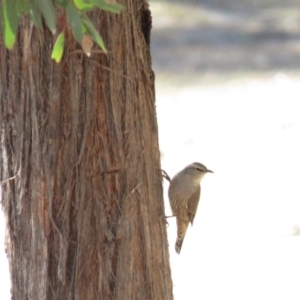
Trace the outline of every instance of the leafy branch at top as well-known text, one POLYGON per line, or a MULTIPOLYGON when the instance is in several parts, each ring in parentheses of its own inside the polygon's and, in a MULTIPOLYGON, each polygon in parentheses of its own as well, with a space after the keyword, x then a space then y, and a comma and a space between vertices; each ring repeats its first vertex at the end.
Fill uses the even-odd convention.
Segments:
MULTIPOLYGON (((5 45, 9 50, 14 46, 20 17, 22 13, 29 16, 34 25, 38 27, 42 27, 42 17, 43 17, 48 28, 49 28, 53 35, 56 33, 56 14, 55 5, 59 6, 65 10, 67 17, 68 23, 76 40, 82 47, 84 51, 89 56, 93 42, 98 44, 101 49, 105 52, 107 52, 105 45, 100 35, 86 14, 87 12, 92 11, 95 7, 112 13, 120 13, 123 7, 119 4, 111 0, 2 0, 1 17, 4 28, 4 39, 5 45)), ((57 62, 60 61, 63 54, 65 37, 63 30, 59 35, 54 45, 51 57, 57 62)))

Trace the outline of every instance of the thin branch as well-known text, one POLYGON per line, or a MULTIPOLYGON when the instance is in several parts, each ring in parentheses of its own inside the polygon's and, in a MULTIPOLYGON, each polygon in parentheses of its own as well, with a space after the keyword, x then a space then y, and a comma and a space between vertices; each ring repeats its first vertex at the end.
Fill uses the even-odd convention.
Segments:
POLYGON ((18 176, 19 176, 19 173, 14 176, 9 178, 2 181, 0 181, 0 185, 4 184, 14 179, 18 176))
POLYGON ((130 77, 114 70, 113 69, 102 65, 90 59, 87 60, 89 61, 106 70, 116 74, 127 79, 131 79, 130 77))
POLYGON ((126 197, 128 197, 135 192, 136 192, 136 191, 138 188, 142 183, 141 181, 137 186, 133 189, 125 196, 124 200, 128 198, 126 197))

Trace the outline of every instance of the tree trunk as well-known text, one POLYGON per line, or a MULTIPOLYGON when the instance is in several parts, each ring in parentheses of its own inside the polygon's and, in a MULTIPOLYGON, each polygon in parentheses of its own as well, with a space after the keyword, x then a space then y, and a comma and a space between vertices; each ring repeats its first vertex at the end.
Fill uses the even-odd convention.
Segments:
POLYGON ((88 58, 82 52, 69 31, 64 13, 59 10, 57 22, 58 33, 64 29, 67 37, 63 61, 58 65, 50 58, 54 40, 48 29, 39 30, 32 26, 27 18, 23 18, 19 28, 18 41, 11 52, 5 49, 1 32, 0 51, 0 118, 1 122, 0 181, 15 176, 2 184, 2 202, 8 225, 7 248, 12 280, 12 300, 47 299, 121 299, 173 299, 167 239, 165 226, 158 140, 158 132, 155 108, 154 75, 152 71, 149 44, 151 17, 148 5, 144 0, 123 0, 124 9, 120 15, 94 11, 91 18, 102 36, 109 51, 108 55, 97 53, 88 58))

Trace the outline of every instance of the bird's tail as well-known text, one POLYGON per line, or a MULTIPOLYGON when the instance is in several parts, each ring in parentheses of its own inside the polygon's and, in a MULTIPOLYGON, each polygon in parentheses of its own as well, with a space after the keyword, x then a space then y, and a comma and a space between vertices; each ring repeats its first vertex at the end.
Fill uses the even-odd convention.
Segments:
POLYGON ((177 238, 175 245, 175 250, 179 255, 181 250, 182 244, 184 239, 181 239, 177 238))
POLYGON ((184 220, 177 217, 177 239, 175 245, 175 250, 179 255, 181 250, 181 249, 186 232, 189 222, 188 220, 184 220))

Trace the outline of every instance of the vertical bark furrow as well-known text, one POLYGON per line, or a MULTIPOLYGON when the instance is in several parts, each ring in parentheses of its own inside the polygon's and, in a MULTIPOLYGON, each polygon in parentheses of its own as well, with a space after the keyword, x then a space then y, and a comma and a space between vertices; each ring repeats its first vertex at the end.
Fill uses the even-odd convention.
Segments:
MULTIPOLYGON (((49 58, 54 39, 46 28, 42 33, 34 28, 29 39, 30 24, 26 18, 22 23, 17 46, 8 54, 0 42, 0 76, 1 149, 0 180, 13 176, 19 171, 19 177, 3 186, 3 206, 9 223, 8 250, 13 282, 12 290, 14 299, 77 299, 118 299, 122 300, 133 299, 172 299, 172 288, 165 225, 161 215, 164 209, 163 204, 157 127, 155 109, 155 96, 149 47, 151 22, 151 14, 145 1, 123 0, 124 11, 119 15, 95 11, 90 14, 110 52, 106 55, 97 53, 88 58, 82 53, 77 52, 80 48, 70 35, 70 30, 66 31, 67 44, 62 64, 57 64, 49 58)), ((57 22, 58 28, 66 28, 67 23, 64 15, 60 10, 57 22)))

